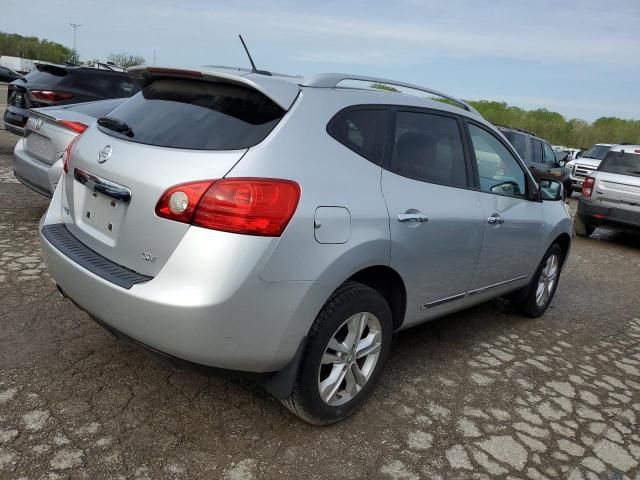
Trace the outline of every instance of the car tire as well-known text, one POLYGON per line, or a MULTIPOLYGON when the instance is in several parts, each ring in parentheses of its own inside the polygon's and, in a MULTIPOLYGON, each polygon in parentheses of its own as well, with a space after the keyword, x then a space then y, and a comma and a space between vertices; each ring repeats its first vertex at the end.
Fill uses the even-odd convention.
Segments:
POLYGON ((585 224, 583 220, 579 216, 575 216, 574 221, 575 231, 578 236, 589 237, 595 230, 595 226, 585 224))
POLYGON ((329 425, 347 417, 363 404, 377 383, 390 351, 393 333, 392 315, 388 303, 378 291, 359 283, 348 281, 332 294, 318 315, 310 330, 304 353, 293 390, 290 396, 282 402, 286 408, 306 422, 316 425, 329 425))
POLYGON ((512 308, 517 312, 532 319, 543 315, 549 306, 554 296, 558 283, 564 260, 564 252, 558 244, 554 243, 545 254, 528 286, 512 294, 509 298, 512 308))

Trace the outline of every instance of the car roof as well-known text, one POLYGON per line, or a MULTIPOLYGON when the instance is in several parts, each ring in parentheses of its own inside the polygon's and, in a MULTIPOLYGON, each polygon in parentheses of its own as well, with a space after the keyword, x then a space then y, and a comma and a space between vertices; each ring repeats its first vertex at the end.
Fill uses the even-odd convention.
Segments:
POLYGON ((127 70, 133 78, 144 83, 146 77, 172 76, 179 77, 200 76, 205 79, 218 80, 222 79, 234 84, 243 85, 258 90, 283 108, 288 109, 296 99, 302 88, 323 89, 331 89, 337 92, 348 92, 356 94, 361 103, 384 104, 397 104, 411 106, 420 106, 459 113, 463 112, 468 116, 488 124, 479 113, 468 103, 447 94, 421 86, 393 80, 351 74, 327 73, 306 77, 266 72, 259 72, 237 67, 210 66, 191 68, 185 68, 146 66, 136 66, 127 70), (404 89, 403 91, 394 92, 373 88, 360 88, 341 86, 340 83, 349 80, 357 82, 378 83, 404 89), (434 95, 457 104, 453 105, 435 100, 431 97, 408 94, 407 90, 419 92, 423 95, 434 95))
POLYGON ((624 144, 626 145, 619 144, 621 145, 616 145, 611 148, 611 151, 619 152, 620 151, 624 151, 630 153, 636 153, 636 154, 640 153, 640 145, 634 145, 624 144))

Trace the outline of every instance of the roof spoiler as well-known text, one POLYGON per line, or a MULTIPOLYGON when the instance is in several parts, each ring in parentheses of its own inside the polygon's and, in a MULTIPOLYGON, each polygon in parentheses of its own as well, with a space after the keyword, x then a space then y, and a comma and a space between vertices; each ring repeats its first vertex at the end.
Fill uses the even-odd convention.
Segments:
POLYGON ((128 69, 129 76, 144 88, 160 78, 181 78, 231 84, 253 89, 261 93, 285 110, 289 109, 299 94, 300 86, 293 82, 260 74, 240 72, 234 73, 205 69, 193 69, 171 68, 151 66, 136 66, 128 69))

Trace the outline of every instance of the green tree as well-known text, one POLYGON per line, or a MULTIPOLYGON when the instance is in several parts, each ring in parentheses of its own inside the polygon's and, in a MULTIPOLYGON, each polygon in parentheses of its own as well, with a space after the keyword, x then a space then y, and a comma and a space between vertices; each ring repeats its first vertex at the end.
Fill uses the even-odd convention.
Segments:
POLYGON ((44 39, 40 39, 36 37, 24 37, 20 35, 0 32, 0 55, 14 56, 18 57, 55 63, 63 63, 72 59, 72 50, 60 44, 44 39))

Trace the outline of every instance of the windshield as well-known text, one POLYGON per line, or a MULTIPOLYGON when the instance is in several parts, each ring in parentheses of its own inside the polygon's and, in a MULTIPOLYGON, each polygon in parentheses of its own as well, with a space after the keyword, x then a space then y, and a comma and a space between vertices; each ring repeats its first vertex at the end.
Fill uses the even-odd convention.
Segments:
POLYGON ((640 177, 640 154, 627 152, 621 151, 609 152, 597 170, 610 173, 640 177))
POLYGON ((611 147, 602 145, 595 145, 582 155, 582 158, 590 158, 600 160, 604 159, 611 147))

